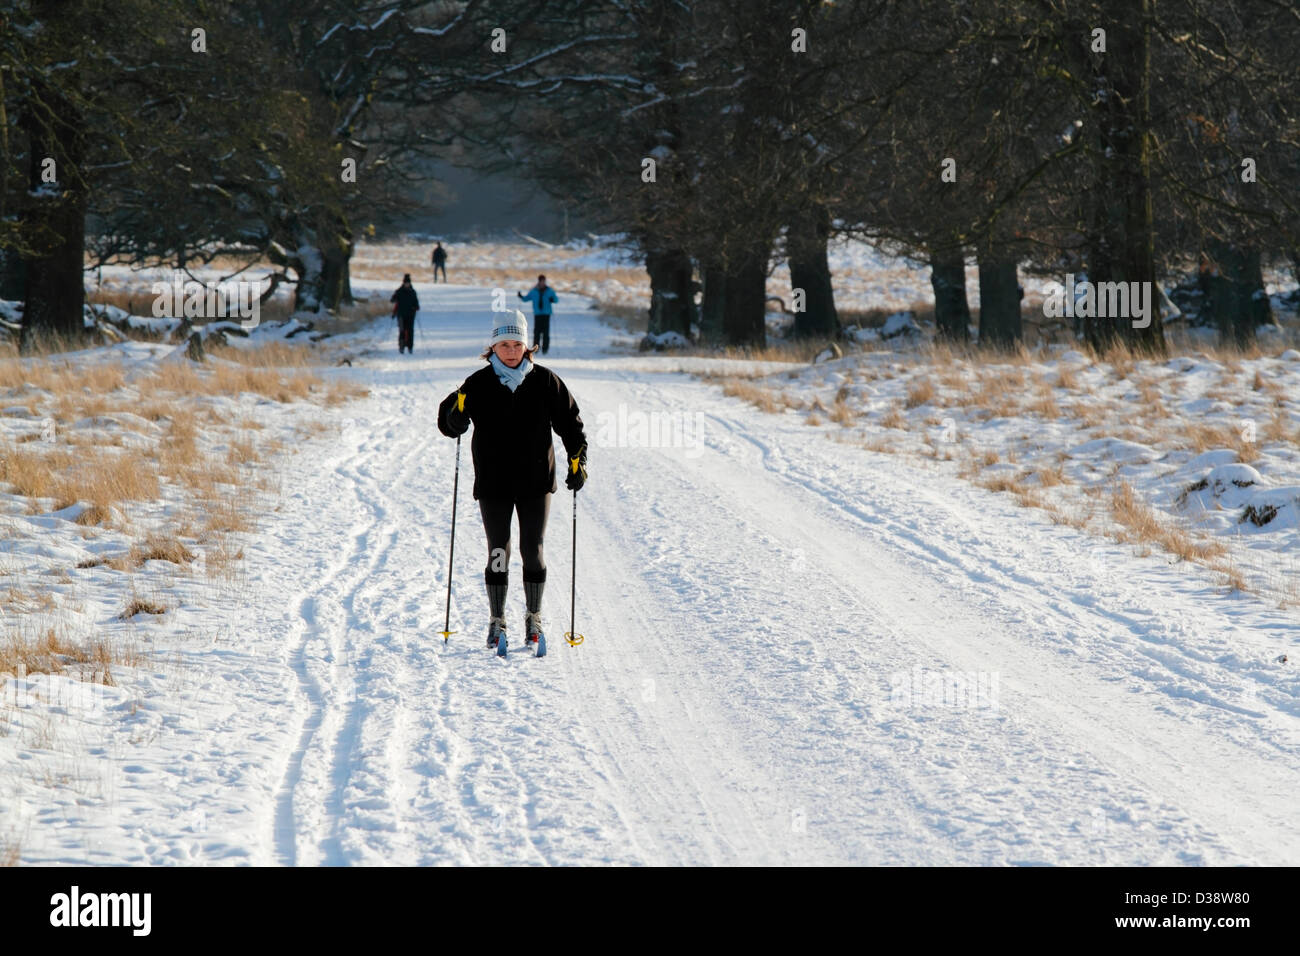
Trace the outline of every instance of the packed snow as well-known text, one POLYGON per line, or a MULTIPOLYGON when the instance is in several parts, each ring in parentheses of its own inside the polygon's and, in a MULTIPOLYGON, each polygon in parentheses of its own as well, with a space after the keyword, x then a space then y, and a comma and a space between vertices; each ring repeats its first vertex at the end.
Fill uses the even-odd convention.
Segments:
MULTIPOLYGON (((1070 477, 1066 492, 1120 473, 1161 510, 1201 524, 1279 579, 1296 574, 1295 448, 1266 437, 1275 410, 1292 420, 1300 363, 1284 355, 1229 367, 1205 356, 1137 366, 1124 376, 1064 352, 1023 369, 1025 387, 1041 381, 1058 404, 1098 401, 1099 419, 1085 430, 1051 416, 977 416, 940 380, 930 398, 902 408, 923 367, 889 351, 806 366, 632 353, 576 293, 561 298, 545 363, 565 379, 580 405, 592 444, 589 485, 578 495, 577 626, 586 643, 568 648, 571 497, 557 494, 547 537, 549 657, 496 659, 484 648, 483 538, 462 460, 455 567, 447 566, 456 446, 433 428, 437 403, 479 364, 493 288, 417 284, 422 304, 414 356, 399 356, 390 319, 334 339, 353 362, 318 374, 369 389, 369 396, 335 407, 214 395, 213 417, 248 419, 290 451, 247 475, 255 528, 226 538, 243 556, 214 577, 152 560, 128 572, 89 559, 120 554, 130 535, 77 523, 78 507, 44 511, 9 493, 1 580, 28 602, 7 612, 3 627, 35 633, 48 626, 130 647, 107 686, 68 678, 6 678, 0 710, 0 837, 28 864, 1288 864, 1300 853, 1292 806, 1300 740, 1300 687, 1293 660, 1300 624, 1271 592, 1226 590, 1215 571, 1064 524, 959 475, 960 459, 859 446, 886 438, 920 442, 950 426, 954 443, 1020 450, 1014 473, 1033 468, 1039 454, 1070 477), (1164 444, 1176 427, 1127 422, 1142 387, 1188 421, 1257 419, 1259 457, 1242 463, 1236 446, 1187 455, 1164 444), (695 373, 768 375, 791 403, 765 412, 695 373), (810 401, 855 406, 851 424, 809 424, 810 401), (157 599, 166 611, 120 620, 126 588, 157 599), (450 642, 440 639, 449 572, 453 583, 450 642), (1271 520, 1244 529, 1238 515, 1250 505, 1271 520), (893 408, 905 427, 880 421, 893 408)), ((150 419, 112 412, 61 425, 108 443, 150 440, 150 419)), ((136 343, 66 357, 72 369, 113 360, 131 370, 160 362, 163 344, 136 343)), ((46 395, 6 397, 5 434, 39 434, 46 395)), ((523 612, 517 558, 507 608, 512 622, 523 612)), ((167 493, 143 515, 169 508, 167 493)))

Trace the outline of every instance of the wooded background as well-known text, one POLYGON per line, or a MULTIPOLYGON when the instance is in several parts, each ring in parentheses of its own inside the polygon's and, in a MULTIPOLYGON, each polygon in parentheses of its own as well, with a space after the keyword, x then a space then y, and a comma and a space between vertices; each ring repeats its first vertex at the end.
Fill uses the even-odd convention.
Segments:
MULTIPOLYGON (((953 342, 970 337, 964 263, 979 263, 979 343, 1009 346, 1021 340, 1020 273, 1085 274, 1092 281, 1158 282, 1199 272, 1211 316, 1225 342, 1248 346, 1269 311, 1262 268, 1300 269, 1300 8, 1291 0, 867 0, 732 3, 721 0, 559 0, 294 2, 284 0, 6 0, 0 3, 0 298, 23 300, 23 347, 82 335, 85 271, 108 261, 193 268, 221 255, 274 266, 275 283, 290 282, 298 310, 332 309, 350 298, 349 260, 363 224, 412 213, 436 194, 430 162, 446 159, 529 181, 596 230, 618 234, 643 257, 651 281, 650 331, 674 330, 726 345, 764 344, 767 275, 782 260, 807 299, 792 334, 833 338, 839 327, 826 244, 836 235, 864 238, 932 264, 937 332, 953 342)), ((1112 319, 1083 322, 1082 337, 1098 349, 1116 341, 1158 353, 1165 343, 1159 315, 1146 330, 1112 319)))

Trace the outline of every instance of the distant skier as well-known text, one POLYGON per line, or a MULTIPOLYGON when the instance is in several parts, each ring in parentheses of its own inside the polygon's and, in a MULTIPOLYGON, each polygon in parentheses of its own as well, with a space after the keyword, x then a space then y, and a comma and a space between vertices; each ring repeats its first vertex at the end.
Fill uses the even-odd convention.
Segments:
POLYGON ((478 501, 488 544, 488 563, 483 573, 491 612, 487 644, 494 648, 506 634, 505 605, 508 583, 512 514, 517 513, 526 605, 525 642, 533 646, 543 639, 540 612, 547 569, 543 557, 543 541, 556 475, 552 430, 560 436, 567 453, 566 487, 576 492, 586 481, 587 442, 578 407, 564 383, 553 371, 531 362, 536 349, 526 349, 527 321, 522 312, 496 313, 488 347, 481 355, 489 364, 468 377, 459 390, 448 395, 439 406, 438 427, 444 435, 454 438, 464 434, 473 422, 472 454, 475 476, 472 496, 478 501))
POLYGON ((389 300, 394 304, 394 313, 399 323, 399 355, 404 351, 409 353, 413 351, 413 332, 416 313, 419 309, 419 300, 411 282, 411 274, 405 274, 402 283, 389 300))
POLYGON ((554 290, 547 286, 545 275, 539 275, 537 283, 527 294, 516 292, 519 299, 533 302, 534 330, 533 348, 536 349, 540 341, 543 356, 549 351, 549 334, 552 305, 559 300, 554 290))
POLYGON ((437 282, 438 273, 441 269, 444 284, 447 280, 445 266, 447 255, 439 240, 433 250, 431 259, 434 271, 434 282, 437 282))

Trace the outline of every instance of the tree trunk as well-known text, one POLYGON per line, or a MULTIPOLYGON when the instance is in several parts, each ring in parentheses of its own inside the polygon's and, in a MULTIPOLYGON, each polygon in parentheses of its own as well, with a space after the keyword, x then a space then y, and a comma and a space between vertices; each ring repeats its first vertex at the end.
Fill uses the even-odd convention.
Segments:
POLYGON ((28 116, 30 144, 30 191, 27 199, 24 232, 33 251, 24 257, 25 303, 20 349, 25 352, 77 341, 84 337, 84 244, 87 197, 82 172, 85 151, 84 124, 71 103, 55 90, 46 88, 41 94, 43 101, 52 107, 43 122, 28 116), (43 182, 47 159, 52 161, 56 182, 43 182))
POLYGON ((723 309, 723 339, 726 345, 761 349, 766 343, 766 282, 768 247, 760 246, 747 249, 743 257, 729 265, 725 282, 725 301, 723 309))
POLYGON ((352 305, 354 301, 350 280, 350 261, 356 245, 349 239, 346 246, 346 252, 341 264, 340 294, 339 305, 352 305))
POLYGON ((21 301, 26 299, 25 286, 25 273, 23 259, 16 249, 8 249, 0 248, 0 300, 21 301))
POLYGON ((808 215, 797 219, 790 224, 788 253, 792 287, 803 292, 803 308, 795 310, 792 338, 822 337, 839 337, 840 323, 835 303, 827 252, 830 229, 829 215, 824 206, 818 206, 808 215))
POLYGON ((649 312, 648 331, 651 335, 674 331, 689 337, 694 309, 691 259, 680 249, 668 250, 652 249, 646 255, 646 268, 651 284, 651 304, 649 312))
POLYGON ((1095 234, 1088 278, 1093 282, 1149 282, 1151 309, 1148 324, 1136 316, 1085 320, 1085 338, 1101 351, 1119 334, 1135 349, 1152 353, 1164 353, 1163 323, 1155 304, 1156 277, 1154 247, 1154 223, 1150 168, 1152 149, 1150 105, 1150 62, 1151 0, 1140 0, 1136 16, 1130 0, 1110 0, 1116 14, 1109 28, 1109 51, 1094 63, 1094 81, 1103 94, 1094 99, 1093 113, 1101 140, 1096 185, 1101 199, 1094 222, 1095 234))
POLYGON ((1257 326, 1271 320, 1271 308, 1264 288, 1261 255, 1258 249, 1219 242, 1209 243, 1209 252, 1218 268, 1211 273, 1209 280, 1211 309, 1222 344, 1248 348, 1255 343, 1257 326))
POLYGON ((943 340, 964 344, 968 343, 971 315, 966 294, 965 259, 960 249, 949 251, 931 251, 931 280, 935 303, 935 319, 938 336, 943 340))
POLYGON ((299 253, 295 270, 300 273, 295 300, 295 311, 319 312, 322 308, 331 312, 345 301, 350 301, 349 263, 353 248, 350 231, 341 219, 317 230, 300 230, 298 248, 299 253))
POLYGON ((705 343, 716 344, 723 340, 723 332, 726 297, 726 272, 719 264, 706 262, 701 265, 702 287, 702 299, 700 313, 700 340, 705 343))
POLYGON ((1022 338, 1022 321, 1020 308, 1022 293, 1017 280, 1017 267, 1014 261, 1007 262, 992 256, 980 258, 978 263, 980 296, 979 341, 982 346, 1009 348, 1018 344, 1022 338))
POLYGON ((319 250, 322 262, 320 293, 320 304, 327 311, 333 311, 342 303, 345 277, 347 273, 348 257, 345 244, 337 240, 325 243, 323 248, 319 250))

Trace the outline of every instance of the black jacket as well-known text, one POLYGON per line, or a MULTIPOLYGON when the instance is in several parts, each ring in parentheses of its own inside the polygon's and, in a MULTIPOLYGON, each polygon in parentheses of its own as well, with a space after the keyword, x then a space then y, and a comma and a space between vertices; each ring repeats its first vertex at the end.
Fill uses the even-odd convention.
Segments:
MULTIPOLYGON (((551 429, 559 435, 570 458, 587 442, 577 404, 560 378, 547 368, 535 364, 513 394, 498 378, 490 363, 467 378, 459 391, 466 393, 465 412, 473 423, 472 451, 475 473, 473 498, 524 500, 556 491, 556 467, 551 429)), ((447 428, 446 415, 458 400, 454 391, 439 405, 438 428, 447 437, 456 437, 447 428)))
POLYGON ((389 300, 396 303, 399 316, 413 316, 419 309, 419 300, 413 286, 401 285, 389 300))

